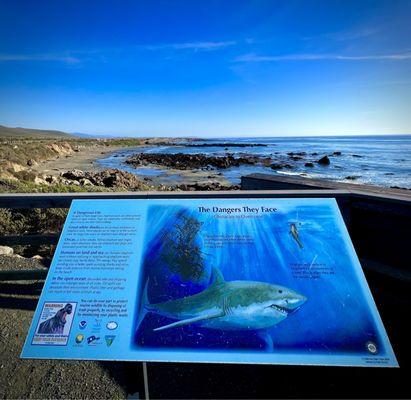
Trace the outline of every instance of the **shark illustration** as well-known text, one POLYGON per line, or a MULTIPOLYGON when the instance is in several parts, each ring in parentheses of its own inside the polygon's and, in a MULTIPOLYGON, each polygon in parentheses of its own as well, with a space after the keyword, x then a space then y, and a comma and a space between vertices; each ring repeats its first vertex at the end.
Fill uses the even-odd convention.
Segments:
POLYGON ((296 242, 298 244, 299 248, 303 248, 303 246, 299 237, 299 235, 296 223, 291 223, 290 226, 290 232, 292 236, 296 242))
POLYGON ((142 310, 140 314, 140 323, 144 318, 145 314, 150 312, 176 320, 176 322, 155 328, 155 332, 196 323, 205 328, 227 330, 255 330, 269 328, 284 320, 287 316, 296 311, 307 301, 306 297, 288 288, 263 282, 245 281, 234 281, 226 282, 218 268, 213 268, 213 282, 208 288, 198 294, 155 304, 149 304, 147 296, 148 280, 144 290, 142 304, 142 310))

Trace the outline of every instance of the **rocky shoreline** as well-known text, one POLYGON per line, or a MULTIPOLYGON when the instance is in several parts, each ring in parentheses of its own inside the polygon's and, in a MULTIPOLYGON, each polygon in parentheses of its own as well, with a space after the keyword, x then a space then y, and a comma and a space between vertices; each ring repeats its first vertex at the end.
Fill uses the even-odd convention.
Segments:
MULTIPOLYGON (((297 170, 296 174, 305 177, 312 171, 325 171, 329 168, 334 169, 344 168, 335 161, 344 154, 340 151, 333 151, 328 153, 310 152, 289 152, 285 153, 275 152, 270 156, 259 156, 243 152, 234 155, 228 152, 223 155, 209 155, 202 153, 192 154, 180 153, 136 153, 126 159, 124 163, 136 169, 140 169, 138 173, 144 176, 144 168, 152 168, 164 172, 165 180, 174 175, 178 175, 184 183, 175 182, 167 190, 230 190, 239 189, 239 185, 232 185, 224 179, 224 170, 243 166, 252 166, 268 168, 274 171, 289 170, 297 170)), ((356 173, 341 177, 338 181, 357 182, 361 179, 362 175, 356 173)), ((151 178, 145 177, 144 180, 155 181, 159 184, 163 179, 159 178, 151 178)), ((362 156, 353 153, 344 155, 360 159, 362 156)), ((391 189, 409 189, 402 187, 391 185, 391 189)))
MULTIPOLYGON (((344 161, 348 158, 362 159, 363 155, 348 152, 344 154, 336 149, 331 149, 327 152, 293 151, 295 152, 273 151, 265 156, 267 149, 256 155, 251 150, 247 152, 247 147, 267 147, 266 143, 241 143, 228 141, 217 143, 194 139, 184 141, 174 138, 169 140, 151 138, 153 139, 102 141, 48 141, 34 144, 17 141, 7 141, 3 143, 4 160, 0 172, 0 191, 92 191, 117 190, 139 191, 144 190, 225 190, 238 189, 239 176, 247 171, 266 172, 274 171, 279 173, 315 177, 329 177, 336 170, 344 171, 344 161), (106 164, 100 163, 99 160, 110 157, 110 153, 120 161, 106 164), (183 148, 199 148, 199 153, 189 154, 183 152, 183 148), (218 147, 227 151, 208 153, 208 147, 218 147), (153 147, 160 149, 153 153, 144 151, 148 145, 153 152, 153 147), (177 151, 163 154, 164 146, 177 151), (240 151, 236 150, 228 151, 230 147, 245 148, 240 151), (130 168, 138 170, 135 174, 130 168), (6 156, 11 150, 13 155, 6 156), (129 152, 130 147, 135 153, 129 152)), ((367 166, 365 162, 357 170, 349 170, 345 176, 338 172, 338 180, 361 184, 364 180, 361 171, 368 171, 367 166)), ((391 171, 384 175, 394 175, 391 171)), ((390 188, 400 188, 391 184, 390 188)))
POLYGON ((45 177, 45 181, 51 184, 56 183, 62 183, 68 185, 102 187, 107 188, 127 190, 143 190, 147 189, 147 185, 133 174, 117 169, 109 169, 98 172, 84 172, 80 170, 72 170, 62 173, 60 177, 52 176, 45 177))
MULTIPOLYGON (((89 191, 102 191, 106 190, 115 191, 204 191, 239 190, 241 186, 228 184, 210 179, 201 180, 196 182, 192 182, 173 184, 154 184, 149 177, 139 177, 126 171, 117 169, 107 169, 96 172, 75 169, 63 172, 59 175, 43 175, 35 177, 33 183, 44 189, 51 191, 55 188, 63 186, 74 190, 89 191)), ((4 181, 0 179, 0 188, 3 186, 10 190, 17 188, 15 181, 4 181)))
POLYGON ((257 157, 235 157, 231 155, 227 155, 222 157, 218 156, 207 156, 203 154, 191 154, 177 153, 173 154, 163 153, 138 153, 128 158, 125 163, 134 167, 154 165, 183 170, 200 169, 212 167, 222 169, 244 165, 251 165, 256 163, 258 159, 257 157))
MULTIPOLYGON (((241 153, 238 157, 234 157, 232 154, 228 153, 222 156, 205 155, 201 153, 197 154, 173 153, 145 153, 141 152, 133 155, 125 160, 125 164, 133 166, 135 168, 151 166, 158 166, 180 170, 186 170, 201 169, 205 170, 216 169, 224 169, 246 165, 261 165, 265 167, 269 167, 274 170, 279 170, 284 168, 293 169, 295 162, 303 160, 309 155, 305 152, 293 153, 287 153, 285 157, 278 156, 274 158, 272 157, 261 157, 245 153, 241 153)), ((341 152, 334 152, 333 154, 325 155, 312 159, 318 153, 312 153, 310 161, 305 161, 305 166, 309 168, 314 167, 315 163, 322 166, 327 166, 331 164, 330 157, 341 155, 341 152)))

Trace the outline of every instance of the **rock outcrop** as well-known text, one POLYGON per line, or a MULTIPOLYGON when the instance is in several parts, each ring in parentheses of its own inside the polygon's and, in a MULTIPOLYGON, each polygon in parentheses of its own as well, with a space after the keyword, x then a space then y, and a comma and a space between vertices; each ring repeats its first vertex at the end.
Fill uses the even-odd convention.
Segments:
POLYGON ((224 185, 219 182, 208 182, 206 183, 183 184, 181 184, 176 186, 176 189, 183 191, 213 191, 234 190, 239 190, 241 189, 240 185, 224 185))
POLYGON ((13 255, 14 251, 13 252, 13 248, 6 246, 0 246, 0 255, 13 255))
POLYGON ((317 161, 318 164, 323 165, 325 166, 330 165, 330 160, 328 156, 327 155, 321 158, 317 161))
POLYGON ((274 163, 270 165, 270 168, 274 170, 279 170, 284 168, 291 169, 293 168, 293 166, 287 163, 274 163))
POLYGON ((178 153, 174 154, 152 153, 139 153, 132 156, 124 162, 135 167, 151 165, 160 165, 169 168, 184 170, 199 169, 207 169, 212 168, 225 169, 231 167, 237 167, 241 165, 251 165, 255 164, 260 160, 256 157, 251 156, 247 157, 238 157, 236 158, 229 154, 222 157, 211 156, 207 156, 203 154, 190 154, 178 153))
MULTIPOLYGON (((94 186, 127 190, 143 190, 147 189, 147 184, 134 175, 128 172, 116 169, 107 169, 99 172, 84 172, 80 170, 72 170, 61 174, 60 182, 67 184, 76 184, 80 186, 94 186)), ((56 177, 51 176, 46 179, 51 183, 56 181, 56 177)), ((59 182, 58 177, 57 182, 59 182)))

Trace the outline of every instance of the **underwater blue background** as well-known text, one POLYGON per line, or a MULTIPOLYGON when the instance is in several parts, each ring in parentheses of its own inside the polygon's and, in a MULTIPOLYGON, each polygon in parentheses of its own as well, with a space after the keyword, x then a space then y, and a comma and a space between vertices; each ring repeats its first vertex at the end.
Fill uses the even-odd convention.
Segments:
POLYGON ((23 358, 227 363, 322 365, 351 365, 381 367, 398 367, 394 354, 334 199, 196 199, 93 200, 74 200, 67 218, 22 351, 23 358), (275 326, 265 331, 227 331, 206 329, 194 324, 153 332, 154 329, 174 321, 152 313, 142 312, 142 294, 146 285, 150 303, 161 302, 194 294, 204 290, 213 279, 212 267, 218 268, 227 280, 253 280, 286 286, 307 296, 308 300, 300 309, 275 326), (103 248, 105 253, 118 252, 131 255, 124 269, 110 269, 91 253, 87 259, 90 268, 77 268, 70 271, 71 276, 80 282, 85 279, 110 278, 122 279, 124 287, 117 291, 103 285, 100 293, 78 293, 81 288, 74 285, 72 292, 58 293, 51 289, 54 280, 65 278, 58 268, 62 254, 71 248, 71 240, 79 234, 70 227, 87 226, 95 228, 95 219, 87 219, 90 212, 109 219, 111 226, 134 232, 127 240, 102 245, 99 240, 108 238, 104 224, 100 236, 94 233, 85 239, 95 241, 95 252, 103 248), (32 345, 32 339, 39 320, 44 302, 64 301, 81 303, 88 300, 99 303, 118 301, 128 303, 127 312, 116 315, 101 314, 101 343, 94 345, 76 342, 77 333, 82 333, 86 336, 93 334, 97 316, 76 312, 67 346, 32 345), (184 241, 182 248, 187 247, 188 260, 195 263, 184 262, 179 270, 164 254, 164 249, 173 255, 175 250, 165 238, 176 239, 176 225, 186 218, 193 218, 188 226, 195 226, 193 240, 184 241), (222 218, 228 214, 198 213, 198 207, 241 207, 246 205, 252 207, 270 206, 278 208, 278 212, 267 214, 261 219, 250 218, 248 213, 228 219, 222 218), (316 269, 315 263, 326 264, 334 268, 335 274, 307 280, 293 278, 290 268, 291 263, 304 263, 316 269), (207 248, 206 237, 210 235, 251 235, 254 243, 241 246, 233 243, 218 249, 207 248), (300 238, 304 247, 301 251, 289 232, 291 222, 297 224, 300 238), (369 340, 378 348, 378 354, 370 354, 365 347, 369 340), (106 334, 116 337, 109 347, 104 340, 106 334), (119 325, 114 331, 108 329, 106 324, 113 321, 119 325), (87 323, 85 330, 79 327, 84 318, 87 323), (84 219, 73 218, 79 213, 84 213, 84 219), (199 257, 204 262, 195 264, 199 257))
MULTIPOLYGON (((157 332, 152 329, 175 321, 152 313, 145 314, 142 320, 140 312, 142 308, 140 295, 137 299, 133 343, 134 347, 146 347, 214 349, 241 349, 267 351, 267 335, 271 336, 275 352, 319 354, 336 353, 370 355, 365 345, 370 341, 376 344, 379 355, 385 355, 384 340, 380 337, 369 303, 368 294, 361 285, 362 272, 357 269, 355 257, 335 201, 301 200, 294 202, 267 200, 267 206, 279 208, 277 212, 264 214, 261 218, 234 218, 214 218, 224 213, 198 213, 199 201, 192 205, 179 205, 174 202, 167 205, 153 205, 148 207, 147 226, 141 272, 139 293, 143 293, 144 285, 148 282, 147 292, 150 303, 158 303, 195 294, 205 289, 212 279, 211 269, 214 265, 221 271, 226 281, 237 280, 261 281, 285 286, 305 295, 308 299, 301 309, 267 331, 227 331, 207 329, 193 324, 157 332), (163 236, 166 231, 171 235, 182 216, 195 217, 202 225, 194 243, 201 248, 204 264, 204 273, 200 280, 193 282, 173 273, 160 255, 164 244, 163 236), (312 279, 298 279, 293 277, 290 265, 294 263, 311 265, 324 264, 333 270, 335 274, 322 276, 312 279), (229 243, 222 248, 212 249, 204 247, 205 235, 246 235, 255 238, 251 244, 229 243), (297 224, 300 239, 304 247, 300 249, 290 233, 290 223, 297 224)), ((233 201, 216 202, 221 207, 264 206, 264 201, 246 199, 233 201)))

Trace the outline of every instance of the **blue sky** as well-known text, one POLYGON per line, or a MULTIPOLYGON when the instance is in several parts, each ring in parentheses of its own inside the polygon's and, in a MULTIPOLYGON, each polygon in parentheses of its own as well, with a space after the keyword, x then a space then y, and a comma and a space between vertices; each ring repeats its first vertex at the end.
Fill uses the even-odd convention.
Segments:
POLYGON ((63 1, 6 1, 0 0, 0 124, 100 134, 160 136, 260 136, 411 133, 411 1, 323 0, 193 1, 63 1))

